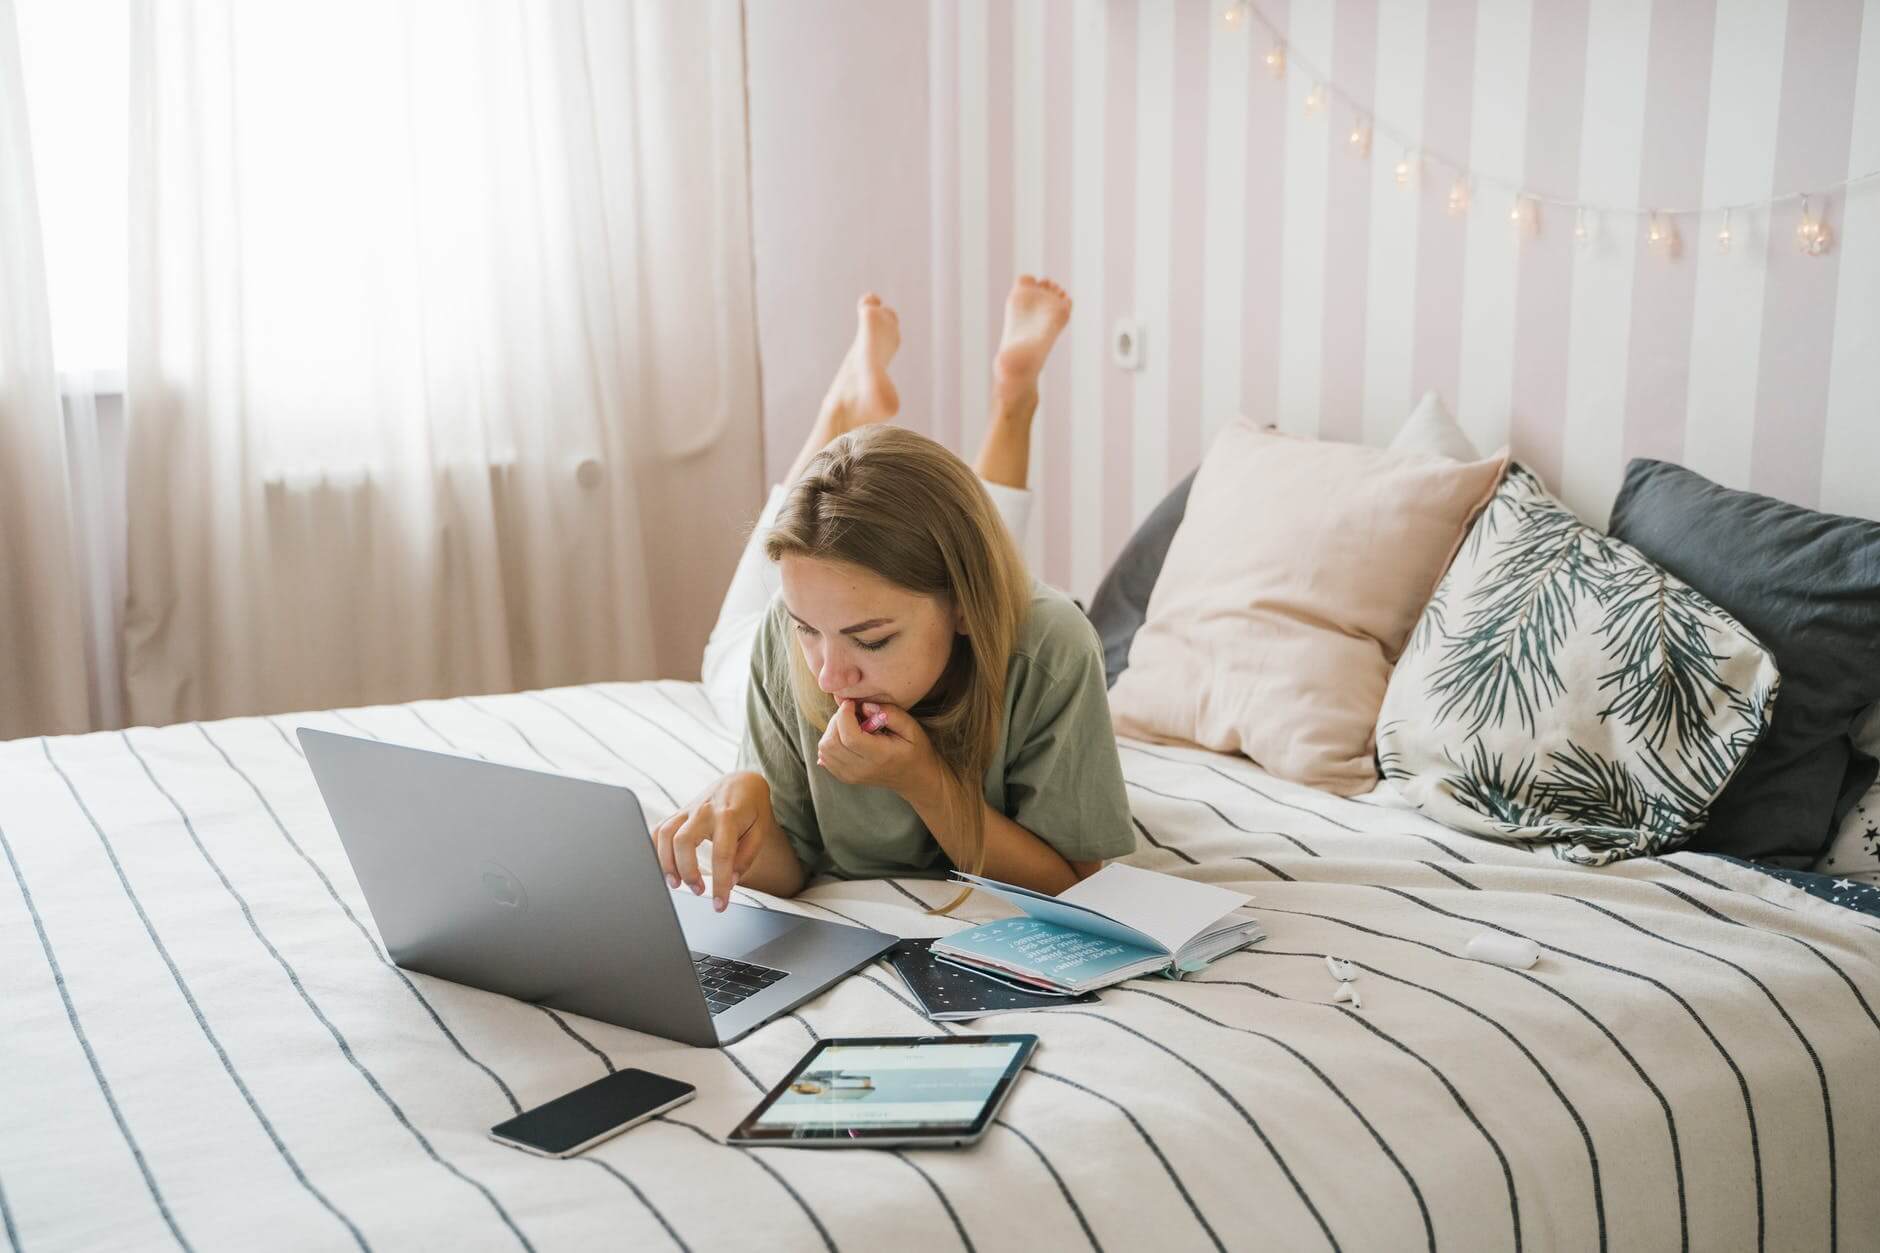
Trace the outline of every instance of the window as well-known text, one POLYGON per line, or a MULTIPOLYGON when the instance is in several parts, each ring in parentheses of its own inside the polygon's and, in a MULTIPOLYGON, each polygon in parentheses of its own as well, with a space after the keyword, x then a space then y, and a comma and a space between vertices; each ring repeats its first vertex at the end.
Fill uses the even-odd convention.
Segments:
POLYGON ((125 357, 127 295, 128 93, 128 0, 17 0, 17 15, 52 323, 55 367, 62 373, 96 372, 101 388, 120 390, 125 357))

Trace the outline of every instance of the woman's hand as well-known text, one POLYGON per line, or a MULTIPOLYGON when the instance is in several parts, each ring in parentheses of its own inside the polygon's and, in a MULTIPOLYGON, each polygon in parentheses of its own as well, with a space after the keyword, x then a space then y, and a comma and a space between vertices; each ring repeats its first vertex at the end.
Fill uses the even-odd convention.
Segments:
POLYGON ((683 881, 698 896, 705 890, 697 858, 698 845, 708 840, 712 845, 711 865, 715 908, 722 911, 728 903, 730 891, 762 852, 764 821, 771 817, 769 785, 761 773, 740 772, 722 776, 694 801, 665 819, 651 834, 669 887, 676 888, 683 881))
POLYGON ((865 710, 858 710, 854 701, 842 701, 818 745, 818 764, 843 783, 883 787, 894 791, 912 803, 931 794, 942 764, 919 721, 897 706, 869 704, 865 710), (862 729, 862 721, 881 722, 881 729, 872 733, 862 729))

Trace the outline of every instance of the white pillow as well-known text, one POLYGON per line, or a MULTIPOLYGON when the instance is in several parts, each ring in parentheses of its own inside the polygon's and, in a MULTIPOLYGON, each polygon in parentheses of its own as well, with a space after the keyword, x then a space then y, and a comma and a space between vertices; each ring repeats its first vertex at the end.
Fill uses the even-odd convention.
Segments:
POLYGON ((1479 461, 1483 455, 1474 447, 1433 388, 1425 393, 1389 445, 1392 451, 1425 453, 1465 462, 1479 461))
MULTIPOLYGON (((1816 872, 1880 887, 1880 781, 1876 781, 1848 812, 1827 849, 1812 868, 1816 872)), ((1854 730, 1854 746, 1865 755, 1880 758, 1880 704, 1871 708, 1854 730)))

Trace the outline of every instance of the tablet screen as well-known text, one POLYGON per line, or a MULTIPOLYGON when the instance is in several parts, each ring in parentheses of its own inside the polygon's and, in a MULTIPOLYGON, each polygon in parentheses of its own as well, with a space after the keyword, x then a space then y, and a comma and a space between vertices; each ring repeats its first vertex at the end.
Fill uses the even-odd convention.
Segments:
POLYGON ((981 1130, 1030 1053, 1036 1037, 1026 1035, 1009 1036, 828 1040, 814 1048, 738 1129, 733 1138, 807 1140, 856 1140, 969 1134, 981 1130))

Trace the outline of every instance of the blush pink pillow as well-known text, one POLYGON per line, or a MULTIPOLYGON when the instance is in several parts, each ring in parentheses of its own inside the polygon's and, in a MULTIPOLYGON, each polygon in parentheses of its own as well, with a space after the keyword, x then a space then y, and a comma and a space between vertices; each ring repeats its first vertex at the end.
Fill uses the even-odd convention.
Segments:
POLYGON ((1506 467, 1506 454, 1470 462, 1288 436, 1260 429, 1242 417, 1221 432, 1203 460, 1124 671, 1108 696, 1117 733, 1160 742, 1186 741, 1219 751, 1243 753, 1274 774, 1345 796, 1374 788, 1373 731, 1393 665, 1477 510, 1490 498, 1506 467))

